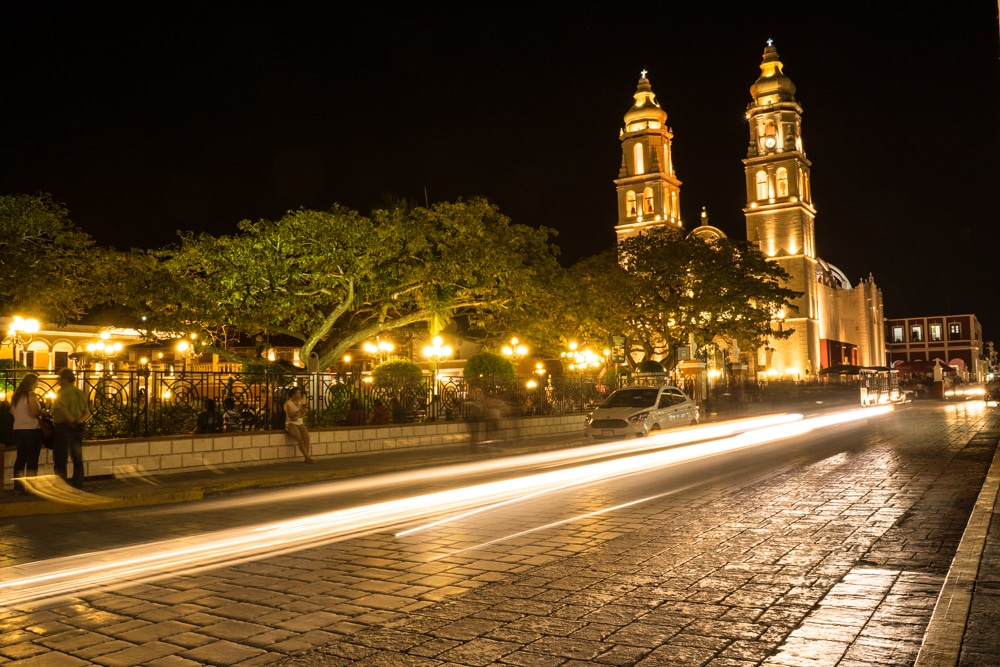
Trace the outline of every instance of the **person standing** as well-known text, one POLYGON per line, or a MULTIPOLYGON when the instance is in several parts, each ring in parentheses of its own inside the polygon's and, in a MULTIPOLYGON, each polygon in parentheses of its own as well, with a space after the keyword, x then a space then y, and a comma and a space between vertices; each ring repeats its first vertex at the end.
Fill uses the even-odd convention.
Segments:
POLYGON ((38 383, 38 376, 29 372, 21 380, 12 397, 11 411, 14 418, 12 439, 17 451, 13 471, 15 494, 24 494, 28 492, 19 480, 25 476, 36 476, 42 444, 42 436, 39 423, 41 407, 35 391, 38 383))
POLYGON ((84 477, 84 468, 82 452, 84 425, 91 415, 85 393, 75 385, 75 373, 71 369, 65 368, 59 372, 58 381, 59 390, 52 407, 53 420, 55 424, 52 456, 55 473, 76 488, 82 488, 84 477), (73 464, 73 472, 71 480, 67 476, 67 453, 73 464))
POLYGON ((309 433, 304 424, 304 418, 308 410, 306 399, 301 387, 293 387, 284 405, 285 417, 285 430, 296 442, 300 451, 304 455, 305 463, 310 464, 315 462, 310 455, 310 442, 309 433))

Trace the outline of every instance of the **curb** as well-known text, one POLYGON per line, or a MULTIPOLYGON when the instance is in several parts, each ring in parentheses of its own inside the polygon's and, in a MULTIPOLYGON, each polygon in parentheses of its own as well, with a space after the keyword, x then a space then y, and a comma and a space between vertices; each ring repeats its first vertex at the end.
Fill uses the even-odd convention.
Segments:
POLYGON ((998 447, 941 590, 913 667, 953 667, 958 664, 978 573, 1000 487, 1000 447, 998 447))

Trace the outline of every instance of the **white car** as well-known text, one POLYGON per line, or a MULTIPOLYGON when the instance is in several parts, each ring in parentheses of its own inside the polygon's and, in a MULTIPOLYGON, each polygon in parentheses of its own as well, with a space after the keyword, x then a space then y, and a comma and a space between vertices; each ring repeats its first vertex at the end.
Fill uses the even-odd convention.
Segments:
POLYGON ((652 431, 697 423, 699 418, 698 405, 677 387, 665 385, 661 386, 633 386, 620 389, 611 394, 600 406, 587 416, 585 424, 585 436, 589 438, 621 439, 633 436, 640 437, 647 435, 652 431))

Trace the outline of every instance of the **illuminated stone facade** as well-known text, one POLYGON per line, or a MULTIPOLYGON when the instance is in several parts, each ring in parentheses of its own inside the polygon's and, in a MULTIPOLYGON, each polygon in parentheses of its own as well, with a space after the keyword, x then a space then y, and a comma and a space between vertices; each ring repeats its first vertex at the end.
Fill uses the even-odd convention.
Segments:
POLYGON ((618 221, 616 232, 618 241, 640 233, 646 227, 666 225, 682 227, 679 204, 680 181, 674 171, 672 155, 672 131, 666 124, 667 115, 660 106, 643 71, 634 96, 635 102, 624 117, 625 125, 620 134, 623 153, 619 177, 615 181, 618 193, 618 221))
MULTIPOLYGON (((746 354, 744 359, 755 372, 793 379, 812 379, 820 369, 841 365, 881 366, 885 364, 883 298, 871 275, 852 286, 842 271, 818 257, 815 241, 815 208, 812 201, 811 166, 803 148, 801 119, 802 109, 794 98, 795 86, 783 71, 783 65, 774 46, 769 43, 764 52, 760 76, 750 89, 752 100, 746 112, 750 133, 745 169, 747 239, 791 275, 787 287, 802 293, 791 312, 775 314, 774 331, 793 330, 789 339, 774 339, 763 349, 746 354)), ((621 135, 623 158, 617 185, 619 218, 616 230, 619 241, 648 227, 666 224, 683 226, 676 209, 660 207, 659 192, 665 192, 673 202, 679 201, 679 184, 669 158, 672 133, 665 125, 666 114, 660 107, 643 72, 635 94, 635 104, 626 115, 621 135), (644 170, 636 163, 639 155, 661 157, 656 170, 644 170), (632 205, 643 191, 653 191, 653 209, 632 205)), ((700 234, 697 228, 692 232, 709 239, 722 233, 715 229, 700 234)), ((708 223, 703 212, 703 228, 708 223)))

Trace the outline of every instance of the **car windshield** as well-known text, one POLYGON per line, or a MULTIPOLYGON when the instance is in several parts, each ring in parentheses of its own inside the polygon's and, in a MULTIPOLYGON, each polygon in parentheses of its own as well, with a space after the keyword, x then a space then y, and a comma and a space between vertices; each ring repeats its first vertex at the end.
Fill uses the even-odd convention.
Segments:
POLYGON ((620 390, 612 394, 600 407, 603 408, 613 408, 632 407, 636 408, 651 407, 655 405, 658 392, 657 388, 650 388, 648 389, 642 389, 620 390))

